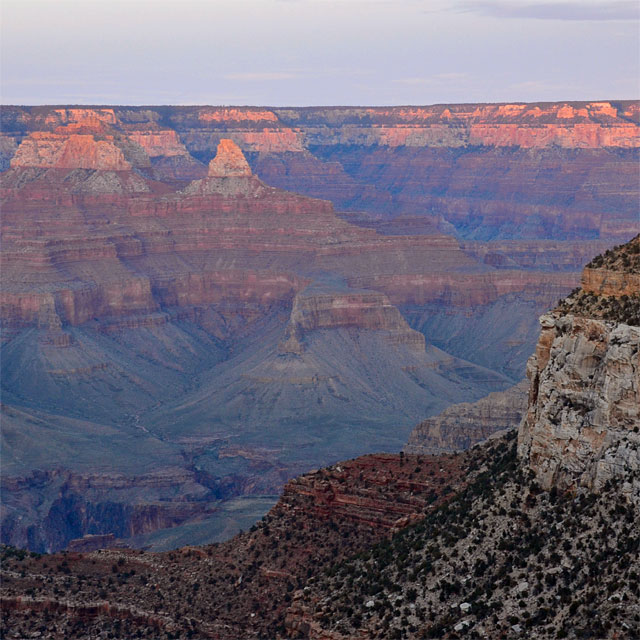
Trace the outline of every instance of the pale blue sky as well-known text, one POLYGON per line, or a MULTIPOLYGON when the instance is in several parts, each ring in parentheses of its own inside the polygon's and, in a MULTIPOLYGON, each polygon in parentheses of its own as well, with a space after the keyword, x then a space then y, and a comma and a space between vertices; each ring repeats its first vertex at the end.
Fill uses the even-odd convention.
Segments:
POLYGON ((2 0, 1 101, 5 104, 135 104, 374 105, 639 98, 640 94, 639 5, 637 0, 454 0, 2 0))

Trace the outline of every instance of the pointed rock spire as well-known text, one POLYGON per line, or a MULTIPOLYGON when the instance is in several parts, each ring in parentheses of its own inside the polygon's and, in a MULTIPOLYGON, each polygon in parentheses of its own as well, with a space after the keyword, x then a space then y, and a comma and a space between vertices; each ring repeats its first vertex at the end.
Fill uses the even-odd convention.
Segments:
POLYGON ((251 169, 244 156, 240 148, 230 139, 221 139, 218 145, 216 156, 209 162, 208 176, 217 178, 228 177, 248 177, 252 175, 251 169))

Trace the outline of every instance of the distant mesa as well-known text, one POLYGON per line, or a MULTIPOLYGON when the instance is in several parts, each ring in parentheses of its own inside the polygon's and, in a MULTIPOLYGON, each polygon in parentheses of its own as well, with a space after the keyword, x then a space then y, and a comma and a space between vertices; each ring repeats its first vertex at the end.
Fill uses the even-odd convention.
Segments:
POLYGON ((126 171, 131 170, 131 166, 120 149, 115 145, 111 136, 105 136, 106 140, 96 140, 94 136, 89 134, 67 134, 43 132, 34 132, 19 145, 14 157, 11 161, 11 168, 30 167, 71 169, 75 168, 114 171, 126 171))
POLYGON ((220 178, 231 177, 250 177, 252 173, 251 169, 241 149, 230 139, 222 139, 218 144, 216 156, 209 162, 208 177, 220 178))

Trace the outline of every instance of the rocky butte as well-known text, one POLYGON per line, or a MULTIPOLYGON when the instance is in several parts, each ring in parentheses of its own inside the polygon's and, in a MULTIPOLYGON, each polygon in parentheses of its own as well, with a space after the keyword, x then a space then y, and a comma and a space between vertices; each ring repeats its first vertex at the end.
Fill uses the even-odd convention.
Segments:
MULTIPOLYGON (((537 317, 579 283, 580 268, 589 257, 638 233, 638 110, 636 101, 538 104, 296 109, 189 107, 4 107, 2 113, 0 194, 3 253, 0 274, 0 318, 2 322, 3 484, 2 541, 40 551, 58 550, 85 536, 113 536, 117 543, 162 548, 226 537, 262 516, 290 478, 338 460, 402 447, 414 425, 459 402, 471 403, 520 381, 538 337, 537 317)), ((471 442, 499 425, 480 411, 484 421, 467 440, 449 431, 447 447, 471 442)), ((612 275, 601 286, 617 286, 612 275)))

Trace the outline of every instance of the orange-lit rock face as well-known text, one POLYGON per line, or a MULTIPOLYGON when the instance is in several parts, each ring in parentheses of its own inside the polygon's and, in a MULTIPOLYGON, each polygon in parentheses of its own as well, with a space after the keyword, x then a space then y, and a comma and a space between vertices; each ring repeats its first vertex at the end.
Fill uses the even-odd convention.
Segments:
POLYGON ((302 132, 287 128, 269 129, 265 128, 261 131, 253 132, 254 131, 238 132, 234 136, 243 147, 248 150, 266 153, 300 152, 304 151, 304 136, 302 132))
POLYGON ((122 151, 115 145, 111 136, 106 136, 106 140, 98 140, 91 134, 74 134, 70 135, 59 133, 34 132, 20 144, 11 162, 13 168, 23 167, 64 168, 73 169, 77 168, 113 171, 124 171, 132 169, 130 163, 126 160, 122 151))
MULTIPOLYGON (((639 148, 638 123, 628 121, 637 112, 632 105, 624 112, 618 114, 618 109, 608 102, 588 103, 460 105, 417 107, 367 108, 338 108, 314 111, 308 118, 316 120, 321 113, 326 116, 333 130, 344 144, 380 144, 386 146, 453 146, 480 145, 501 147, 542 148, 557 146, 569 148, 591 148, 608 147, 639 148)), ((292 110, 275 110, 284 124, 298 123, 306 138, 326 135, 326 130, 316 130, 307 122, 301 122, 298 114, 292 110)))
POLYGON ((47 114, 44 120, 45 124, 54 126, 75 124, 94 125, 97 123, 109 125, 114 125, 116 122, 116 117, 113 109, 102 109, 62 108, 53 110, 47 114))
POLYGON ((216 157, 209 163, 208 176, 217 178, 230 177, 246 177, 251 176, 251 170, 240 148, 231 140, 226 139, 222 139, 218 145, 216 157))
POLYGON ((162 156, 170 157, 179 156, 189 156, 188 152, 184 146, 180 141, 175 131, 170 129, 157 131, 155 130, 145 131, 147 130, 128 131, 128 137, 134 142, 140 145, 145 151, 150 158, 162 156))
POLYGON ((202 109, 199 114, 199 120, 206 122, 246 121, 255 122, 277 122, 278 118, 272 111, 259 109, 216 108, 210 109, 202 109))
POLYGON ((614 296, 619 297, 625 295, 637 295, 640 291, 640 275, 633 273, 627 273, 620 271, 605 269, 585 268, 583 272, 581 284, 584 291, 601 296, 614 296))

